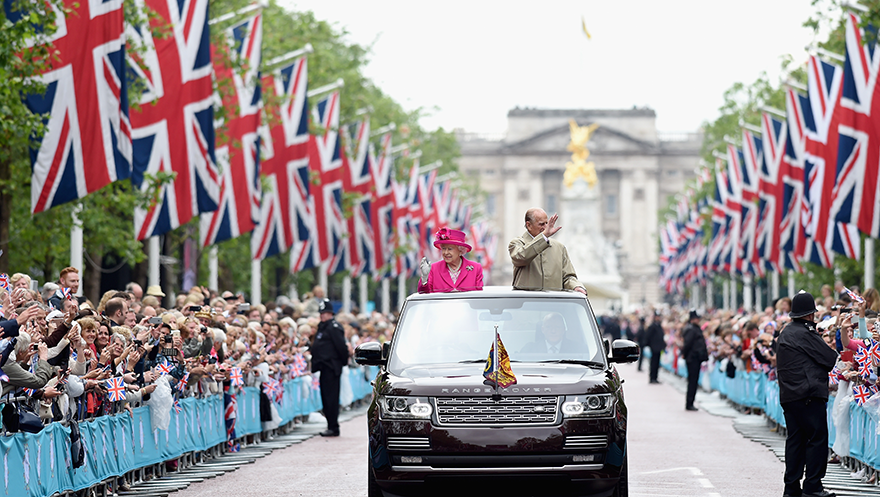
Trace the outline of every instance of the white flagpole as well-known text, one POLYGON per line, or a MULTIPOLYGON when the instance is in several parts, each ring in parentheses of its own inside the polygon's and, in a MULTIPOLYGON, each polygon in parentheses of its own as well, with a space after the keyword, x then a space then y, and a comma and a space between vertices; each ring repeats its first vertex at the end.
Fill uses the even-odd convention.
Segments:
POLYGON ((244 15, 254 11, 262 9, 268 6, 268 3, 259 2, 247 6, 240 9, 236 11, 225 14, 209 20, 209 25, 213 25, 228 20, 235 18, 235 17, 244 15))
POLYGON ((252 303, 257 304, 262 302, 261 287, 262 282, 261 279, 261 260, 257 259, 253 259, 251 265, 252 276, 251 281, 251 294, 250 298, 252 303))
POLYGON ((714 308, 714 289, 713 280, 709 279, 706 286, 706 309, 714 308))
POLYGON ((722 291, 723 295, 722 302, 722 309, 730 309, 730 299, 729 295, 730 291, 730 287, 727 280, 722 280, 722 291))
POLYGON ((325 295, 329 298, 328 278, 329 262, 325 262, 320 265, 319 270, 319 285, 325 291, 325 295))
MULTIPOLYGON (((76 268, 81 276, 83 275, 83 233, 82 224, 77 215, 82 211, 82 204, 78 203, 73 210, 72 215, 72 220, 70 250, 70 266, 76 268)), ((82 296, 83 286, 81 283, 77 291, 76 296, 82 296)))
POLYGON ((406 289, 406 278, 405 274, 401 273, 398 277, 398 311, 402 310, 406 297, 407 292, 406 289))
POLYGON ((771 276, 771 295, 768 296, 768 303, 774 299, 780 298, 780 276, 779 272, 774 271, 771 276))
POLYGON ((208 261, 209 270, 208 283, 209 289, 219 291, 218 273, 219 259, 217 246, 214 245, 209 248, 208 261))
POLYGON ((343 312, 351 312, 351 304, 352 282, 351 276, 347 275, 343 279, 343 287, 342 308, 343 312))
POLYGON ((390 312, 390 279, 387 277, 383 277, 381 281, 381 310, 382 314, 387 316, 390 312))
POLYGON ((793 270, 789 270, 788 274, 787 283, 787 296, 792 297, 795 295, 795 275, 793 270))
POLYGON ((864 245, 864 265, 865 277, 864 288, 874 288, 875 254, 874 238, 866 237, 864 245))
POLYGON ((359 277, 359 308, 361 313, 366 313, 368 301, 368 279, 366 274, 361 274, 359 277))
POLYGON ((158 236, 153 236, 149 238, 149 265, 148 286, 160 285, 160 245, 158 236))

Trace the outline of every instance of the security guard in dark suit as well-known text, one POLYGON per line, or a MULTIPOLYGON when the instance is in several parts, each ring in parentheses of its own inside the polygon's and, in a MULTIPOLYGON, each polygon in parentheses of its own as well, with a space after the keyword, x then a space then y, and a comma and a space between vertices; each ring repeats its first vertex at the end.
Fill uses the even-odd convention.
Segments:
POLYGON ((664 331, 661 324, 661 316, 659 312, 655 312, 652 323, 645 332, 644 345, 651 348, 651 354, 649 376, 649 382, 654 384, 659 383, 658 377, 659 373, 661 354, 665 347, 664 331))
POLYGON ((793 298, 790 315, 792 322, 780 331, 777 348, 777 373, 781 405, 783 409, 788 433, 785 450, 784 496, 823 497, 833 497, 837 495, 824 489, 822 480, 826 472, 828 449, 827 411, 828 389, 828 374, 837 362, 838 353, 828 346, 817 332, 814 320, 816 311, 815 300, 811 294, 802 291, 793 298), (801 480, 806 469, 806 476, 801 490, 801 480))
POLYGON ((343 367, 347 364, 349 357, 349 351, 346 341, 343 328, 334 318, 334 313, 330 299, 324 299, 319 305, 320 322, 310 349, 312 356, 311 372, 320 372, 320 385, 323 413, 327 420, 328 425, 326 430, 320 433, 321 436, 330 437, 340 436, 340 431, 338 421, 340 389, 340 380, 343 367))
POLYGON ((683 345, 681 351, 682 356, 685 360, 687 366, 688 382, 686 398, 686 410, 691 411, 699 410, 694 405, 695 398, 698 386, 700 370, 702 362, 708 360, 708 353, 703 333, 698 324, 700 318, 699 313, 695 310, 691 310, 689 314, 689 322, 683 331, 683 345))

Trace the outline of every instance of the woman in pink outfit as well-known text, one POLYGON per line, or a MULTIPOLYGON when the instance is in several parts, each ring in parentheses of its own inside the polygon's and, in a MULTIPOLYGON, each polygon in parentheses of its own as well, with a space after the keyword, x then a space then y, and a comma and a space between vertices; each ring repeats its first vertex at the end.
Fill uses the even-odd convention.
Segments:
POLYGON ((473 248, 466 241, 466 235, 462 231, 445 228, 441 228, 435 235, 434 246, 441 250, 442 259, 430 265, 426 258, 422 259, 420 266, 420 279, 418 287, 419 293, 449 292, 458 291, 483 290, 483 276, 481 264, 462 257, 473 248))

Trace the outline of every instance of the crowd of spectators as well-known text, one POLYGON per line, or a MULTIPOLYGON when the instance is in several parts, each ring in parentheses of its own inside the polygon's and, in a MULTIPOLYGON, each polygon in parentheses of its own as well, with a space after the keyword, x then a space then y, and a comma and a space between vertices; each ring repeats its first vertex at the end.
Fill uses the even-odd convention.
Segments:
MULTIPOLYGON (((829 375, 829 392, 834 394, 833 415, 838 426, 843 426, 849 413, 849 403, 855 403, 880 412, 880 381, 877 376, 880 371, 880 293, 872 287, 862 291, 855 285, 847 287, 839 280, 834 286, 824 284, 816 298, 816 329, 830 348, 835 349, 840 355, 837 364, 829 375)), ((736 377, 737 371, 762 373, 771 381, 776 380, 776 353, 778 337, 790 321, 791 297, 782 297, 766 308, 757 311, 708 309, 701 313, 699 325, 703 332, 710 358, 703 366, 703 372, 719 370, 731 378, 736 377)), ((664 331, 665 345, 661 352, 668 355, 667 361, 680 372, 683 367, 683 360, 680 356, 683 343, 682 331, 688 322, 689 310, 677 307, 659 307, 641 312, 616 317, 614 326, 606 327, 606 334, 617 333, 651 348, 646 342, 648 327, 653 320, 659 320, 664 331)), ((834 453, 846 455, 849 437, 847 424, 845 429, 840 430, 835 442, 834 453)), ((702 380, 703 387, 709 389, 709 374, 704 374, 702 380)), ((650 350, 653 357, 658 351, 650 350)))
MULTIPOLYGON (((248 386, 261 387, 261 414, 264 429, 277 428, 278 414, 275 405, 282 381, 311 374, 309 346, 319 322, 315 303, 325 297, 322 288, 316 287, 301 302, 282 296, 271 302, 249 304, 243 295, 194 287, 186 294, 176 296, 172 306, 160 287, 149 287, 145 293, 139 284, 131 283, 121 290, 106 291, 98 302, 76 297, 80 276, 75 268, 65 268, 56 282, 44 284, 41 291, 34 290, 28 274, 0 275, 0 375, 3 430, 7 434, 22 431, 36 431, 49 422, 74 423, 105 415, 121 414, 158 396, 157 388, 170 391, 168 410, 181 398, 223 394, 227 404, 238 389, 248 386)), ((360 342, 389 340, 394 330, 394 318, 377 312, 366 314, 355 312, 337 314, 352 351, 360 342)), ((340 402, 344 407, 353 401, 350 386, 346 389, 344 378, 340 402)))

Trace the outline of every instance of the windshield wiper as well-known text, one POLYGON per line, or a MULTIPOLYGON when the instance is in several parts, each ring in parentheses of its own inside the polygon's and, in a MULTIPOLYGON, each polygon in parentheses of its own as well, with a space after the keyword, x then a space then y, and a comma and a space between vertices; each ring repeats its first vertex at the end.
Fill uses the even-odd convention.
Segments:
POLYGON ((595 361, 576 360, 568 359, 557 359, 559 360, 554 360, 538 361, 541 363, 573 364, 581 365, 593 368, 605 369, 605 364, 595 361))

